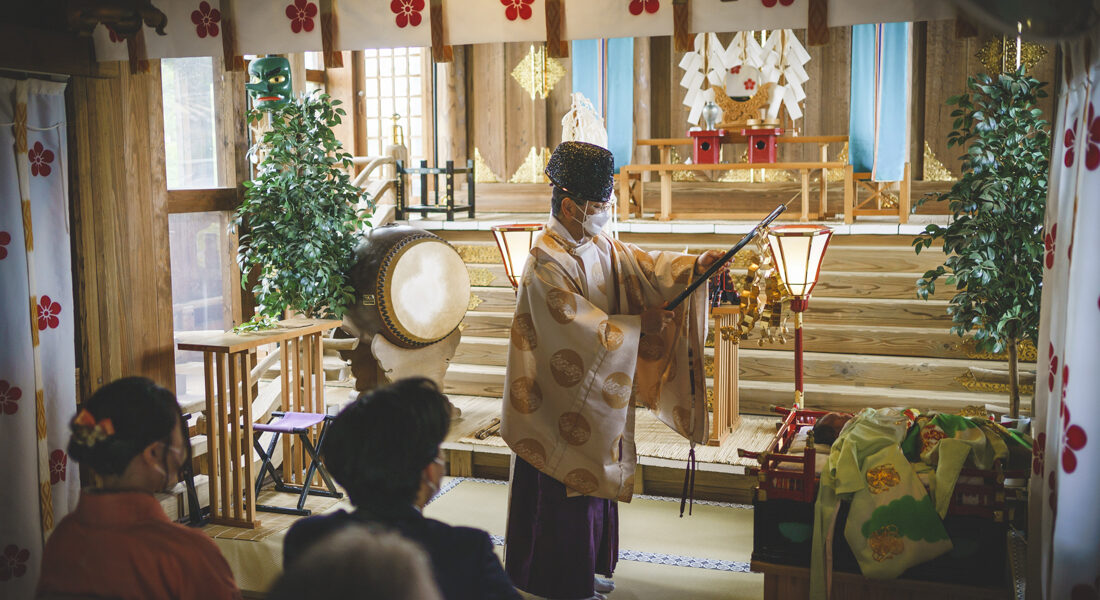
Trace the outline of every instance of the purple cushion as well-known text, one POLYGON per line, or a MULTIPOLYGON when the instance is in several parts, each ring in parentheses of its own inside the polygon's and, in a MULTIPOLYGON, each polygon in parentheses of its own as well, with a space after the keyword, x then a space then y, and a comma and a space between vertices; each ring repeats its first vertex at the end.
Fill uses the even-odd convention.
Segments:
POLYGON ((277 418, 271 422, 266 424, 257 423, 253 424, 254 431, 288 433, 297 433, 303 431, 312 426, 322 422, 325 418, 325 414, 315 413, 287 412, 281 417, 277 418))

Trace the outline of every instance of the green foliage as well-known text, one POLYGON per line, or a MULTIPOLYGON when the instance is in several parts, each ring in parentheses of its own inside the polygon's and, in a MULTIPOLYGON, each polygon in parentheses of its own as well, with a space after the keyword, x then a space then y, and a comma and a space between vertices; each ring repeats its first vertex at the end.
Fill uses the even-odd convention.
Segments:
POLYGON ((982 74, 968 78, 967 93, 950 98, 947 103, 959 107, 951 113, 955 118, 947 145, 967 149, 961 158, 963 175, 946 194, 932 195, 933 201, 948 201, 952 216, 949 226, 929 225, 913 242, 916 253, 942 239, 946 262, 917 280, 917 296, 926 299, 935 291, 936 280, 946 275, 945 282, 958 290, 947 308, 954 324, 951 331, 961 336, 973 330, 978 351, 999 353, 1005 350, 1010 340, 1037 339, 1041 290, 1043 249, 1042 228, 1048 184, 1047 180, 1050 145, 1049 123, 1042 119, 1036 101, 1045 96, 1044 84, 1020 71, 992 77, 982 74))
POLYGON ((247 225, 247 232, 240 237, 238 263, 244 275, 254 270, 258 282, 253 288, 259 304, 258 315, 250 322, 259 325, 262 321, 281 318, 288 308, 310 317, 322 316, 340 318, 354 299, 354 290, 345 276, 353 263, 358 234, 366 224, 370 214, 356 214, 356 205, 362 192, 350 181, 351 155, 343 151, 332 130, 345 114, 338 101, 330 101, 327 94, 313 93, 268 112, 253 110, 248 115, 249 123, 258 122, 270 113, 270 128, 250 151, 264 156, 254 180, 245 183, 245 199, 236 214, 235 225, 247 225))

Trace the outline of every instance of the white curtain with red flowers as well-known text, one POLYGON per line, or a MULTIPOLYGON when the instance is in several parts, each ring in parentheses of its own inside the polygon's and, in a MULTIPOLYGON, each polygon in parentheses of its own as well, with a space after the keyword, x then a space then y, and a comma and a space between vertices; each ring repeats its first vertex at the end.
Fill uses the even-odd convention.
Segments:
POLYGON ((1091 43, 1083 41, 1063 45, 1065 81, 1056 103, 1058 116, 1054 125, 1049 194, 1044 229, 1045 251, 1040 346, 1044 351, 1033 407, 1035 442, 1029 501, 1029 598, 1072 599, 1100 599, 1100 510, 1096 509, 1100 491, 1100 355, 1096 349, 1100 334, 1100 111, 1100 32, 1094 32, 1091 43))
POLYGON ((65 84, 35 80, 18 81, 0 78, 0 516, 0 598, 32 598, 44 541, 56 523, 76 505, 80 490, 78 468, 67 459, 68 426, 76 407, 75 334, 68 208, 68 160, 64 92, 65 84))
MULTIPOLYGON (((143 29, 148 58, 171 58, 195 56, 222 56, 226 25, 232 21, 237 48, 244 54, 284 53, 322 50, 322 0, 158 0, 155 5, 169 17, 163 37, 150 28, 143 29)), ((335 50, 357 50, 403 46, 430 46, 430 0, 334 0, 333 41, 335 50)), ((444 42, 452 45, 509 42, 542 42, 546 40, 546 0, 441 0, 444 42)), ((674 28, 673 0, 562 0, 564 18, 561 39, 571 40, 672 35, 674 28)), ((690 32, 725 32, 804 28, 808 23, 809 3, 804 0, 691 0, 687 26, 690 32)), ((954 18, 956 12, 950 0, 828 0, 827 22, 829 26, 954 18)), ((128 60, 127 43, 107 27, 100 24, 93 33, 98 61, 128 60)))

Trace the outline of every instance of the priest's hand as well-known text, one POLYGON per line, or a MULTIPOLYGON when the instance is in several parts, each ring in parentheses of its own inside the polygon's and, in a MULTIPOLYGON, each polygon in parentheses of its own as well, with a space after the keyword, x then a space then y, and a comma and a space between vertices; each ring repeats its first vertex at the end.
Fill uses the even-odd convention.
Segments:
POLYGON ((660 334, 673 319, 674 313, 661 307, 656 307, 645 310, 641 315, 641 326, 642 334, 660 334))
MULTIPOLYGON (((698 256, 695 263, 694 270, 696 276, 701 275, 717 261, 723 257, 724 252, 716 250, 708 250, 698 256)), ((724 266, 719 272, 729 267, 724 266)))

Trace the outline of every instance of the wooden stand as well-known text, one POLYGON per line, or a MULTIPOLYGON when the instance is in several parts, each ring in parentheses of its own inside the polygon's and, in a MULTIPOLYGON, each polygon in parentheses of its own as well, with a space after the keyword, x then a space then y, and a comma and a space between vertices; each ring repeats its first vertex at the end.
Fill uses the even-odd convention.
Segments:
POLYGON ((739 333, 737 327, 740 312, 738 306, 719 306, 710 310, 714 321, 714 365, 713 388, 713 411, 711 417, 711 431, 707 443, 711 446, 721 446, 725 440, 740 424, 738 387, 739 377, 738 355, 739 341, 739 333))
MULTIPOLYGON (((801 211, 798 218, 804 223, 812 219, 823 219, 830 216, 827 210, 827 169, 851 169, 847 163, 828 160, 828 143, 848 142, 848 136, 776 136, 775 143, 817 144, 819 148, 820 162, 694 164, 671 164, 671 147, 692 144, 692 138, 666 138, 637 140, 637 146, 658 146, 660 153, 660 163, 653 165, 625 165, 621 167, 619 181, 619 218, 643 217, 644 194, 633 194, 635 187, 641 191, 641 178, 646 172, 657 173, 660 179, 660 210, 657 216, 658 220, 666 221, 674 218, 672 211, 672 172, 748 170, 752 172, 766 169, 799 171, 801 184, 801 211), (820 185, 817 210, 810 212, 810 175, 815 172, 820 173, 820 185), (638 180, 638 186, 631 186, 631 180, 638 180)), ((758 219, 762 214, 719 213, 691 215, 695 218, 734 219, 745 218, 758 219)), ((738 133, 728 132, 721 140, 722 143, 747 143, 749 139, 738 133)), ((855 194, 851 191, 854 184, 850 179, 845 181, 845 198, 855 194)))
MULTIPOLYGON (((176 339, 179 350, 203 351, 206 400, 206 417, 210 462, 209 485, 211 523, 248 528, 260 526, 255 517, 254 480, 252 454, 253 393, 249 353, 264 344, 282 344, 281 360, 282 406, 283 411, 324 412, 322 353, 321 333, 339 326, 341 321, 294 319, 280 322, 278 328, 262 332, 241 334, 197 332, 179 334, 176 339)), ((304 477, 303 468, 308 462, 300 443, 291 436, 285 436, 283 442, 283 475, 286 482, 300 485, 304 477)))

